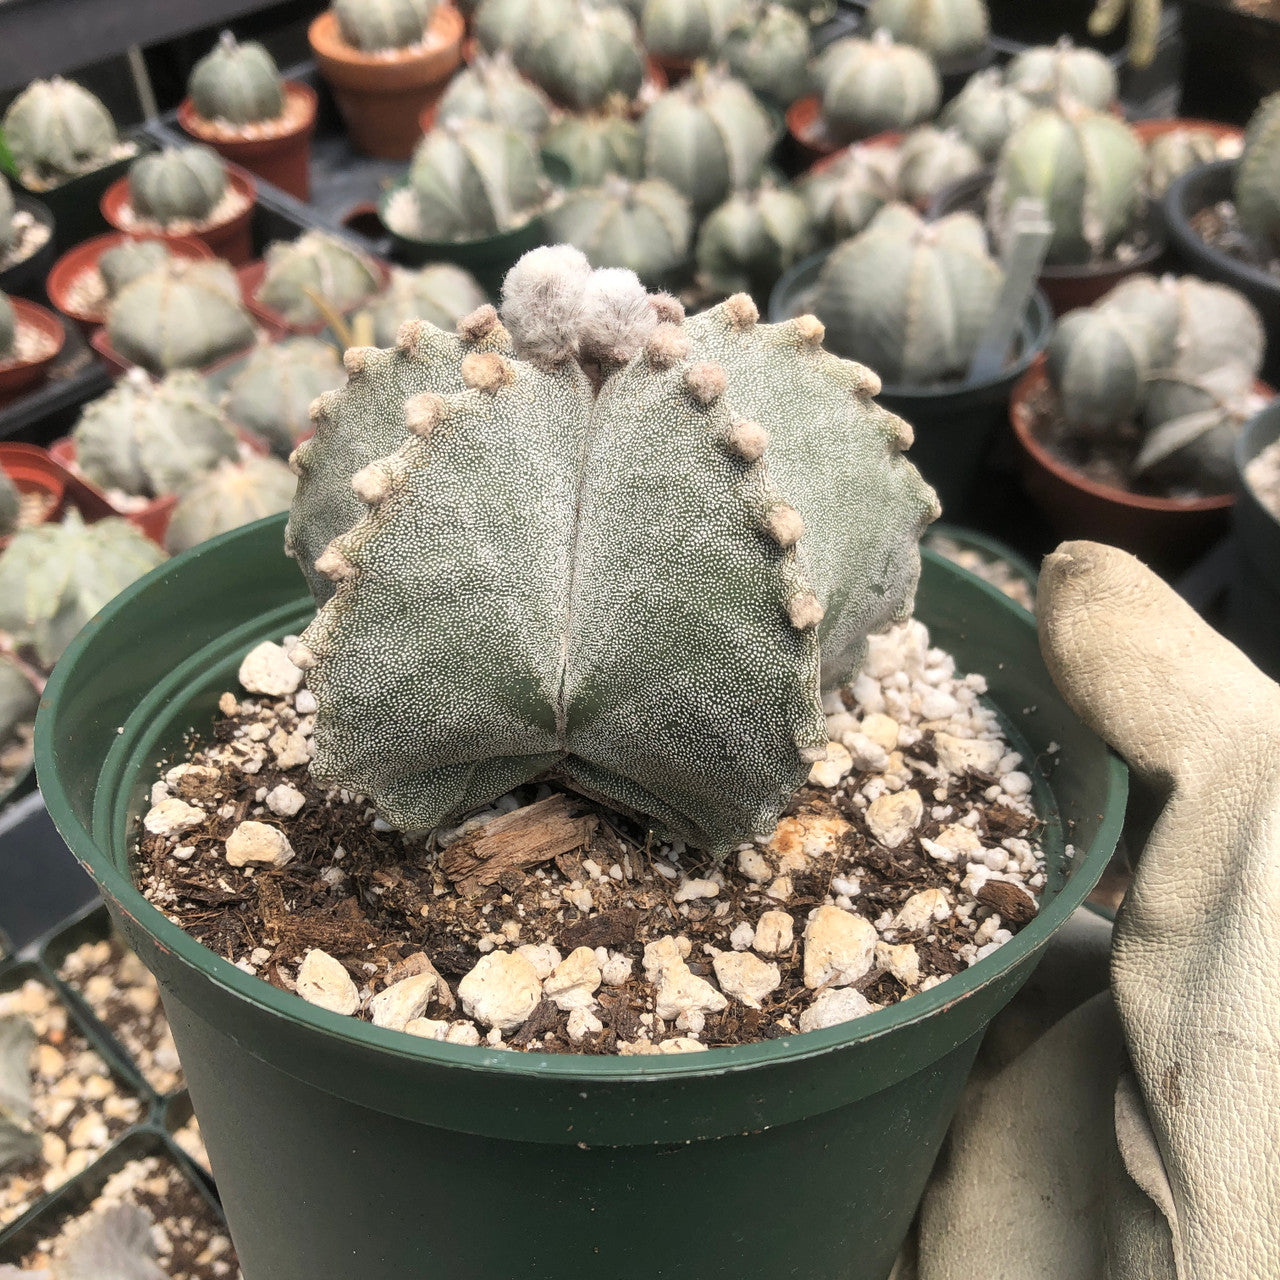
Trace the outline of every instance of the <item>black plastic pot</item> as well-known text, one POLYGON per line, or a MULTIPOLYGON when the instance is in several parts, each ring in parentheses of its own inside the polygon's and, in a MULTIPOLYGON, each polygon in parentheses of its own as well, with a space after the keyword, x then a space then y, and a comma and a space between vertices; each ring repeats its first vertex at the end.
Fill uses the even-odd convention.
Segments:
POLYGON ((41 301, 46 297, 44 283, 56 255, 56 232, 54 216, 45 203, 19 191, 13 195, 15 210, 28 213, 50 232, 45 243, 24 259, 0 271, 0 291, 8 295, 18 295, 41 301))
MULTIPOLYGON (((1052 332, 1053 314, 1045 295, 1038 290, 1031 297, 1017 336, 1017 356, 999 375, 970 385, 963 382, 918 387, 886 384, 876 400, 911 424, 915 437, 908 456, 939 495, 945 517, 953 520, 962 515, 979 494, 984 461, 994 436, 1007 422, 1011 389, 1048 342, 1052 332)), ((829 250, 808 257, 783 276, 770 297, 769 319, 776 323, 811 310, 813 292, 829 250)))
POLYGON ((1242 10, 1229 0, 1180 0, 1183 35, 1188 54, 1182 69, 1183 83, 1181 106, 1182 113, 1244 125, 1263 97, 1280 89, 1280 21, 1242 10))
POLYGON ((1199 212, 1220 202, 1233 200, 1237 160, 1223 160, 1196 167, 1182 175, 1171 184, 1162 201, 1162 214, 1167 227, 1171 250, 1184 270, 1230 286, 1245 295, 1259 311, 1266 329, 1267 349, 1261 377, 1274 385, 1280 382, 1280 279, 1209 244, 1197 233, 1190 220, 1199 212))
POLYGON ((1232 639, 1267 673, 1280 680, 1280 520, 1261 504, 1244 477, 1246 466, 1266 448, 1280 438, 1280 401, 1275 402, 1250 421, 1236 444, 1237 500, 1234 508, 1235 562, 1229 596, 1228 613, 1232 639))

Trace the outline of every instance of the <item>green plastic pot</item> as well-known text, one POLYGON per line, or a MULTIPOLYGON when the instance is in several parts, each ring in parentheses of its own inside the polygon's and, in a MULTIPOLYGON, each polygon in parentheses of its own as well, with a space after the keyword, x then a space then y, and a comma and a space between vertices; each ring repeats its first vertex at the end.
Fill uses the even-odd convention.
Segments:
POLYGON ((1276 400, 1247 423, 1235 446, 1236 486, 1237 499, 1233 509, 1235 552, 1234 570, 1228 600, 1228 612, 1232 638, 1268 675, 1280 680, 1280 521, 1260 502, 1245 479, 1245 468, 1266 448, 1280 438, 1280 400, 1276 400))
POLYGON ((120 595, 77 637, 51 679, 37 726, 37 766, 48 809, 67 843, 97 881, 129 943, 158 977, 246 1280, 490 1280, 516 1276, 566 1280, 884 1279, 905 1234, 986 1025, 1029 975, 1048 939, 1085 897, 1105 866, 1122 827, 1125 769, 1069 712, 1046 675, 1030 618, 993 590, 927 553, 918 612, 962 665, 985 672, 1020 749, 1033 761, 1057 743, 1051 795, 1042 781, 1039 802, 1055 810, 1046 832, 1052 874, 1040 915, 995 955, 927 993, 838 1028, 743 1047, 653 1059, 539 1055, 426 1041, 325 1012, 244 973, 195 942, 141 896, 128 874, 129 838, 159 760, 194 726, 209 724, 249 645, 301 629, 313 610, 299 574, 282 552, 283 516, 214 539, 170 561, 120 595))

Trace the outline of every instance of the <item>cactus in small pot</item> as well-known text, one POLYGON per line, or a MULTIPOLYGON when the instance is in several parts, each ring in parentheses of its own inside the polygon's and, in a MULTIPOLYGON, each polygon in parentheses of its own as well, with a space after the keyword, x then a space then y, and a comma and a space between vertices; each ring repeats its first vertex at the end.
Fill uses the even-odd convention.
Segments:
POLYGON ((264 277, 256 292, 256 301, 280 314, 292 325, 305 326, 321 323, 325 318, 314 299, 319 298, 340 314, 353 309, 376 293, 382 281, 376 266, 368 256, 336 235, 312 229, 293 241, 273 243, 266 248, 264 277))
POLYGON ((139 157, 130 168, 128 178, 130 204, 136 217, 167 228, 179 223, 201 226, 209 221, 227 191, 226 167, 221 157, 209 147, 195 145, 179 148, 165 148, 160 152, 139 157))
POLYGON ((730 24, 719 54, 732 74, 763 98, 784 107, 809 92, 810 82, 809 64, 812 46, 808 23, 803 17, 781 4, 764 2, 746 9, 730 24))
POLYGON ((8 633, 19 647, 31 647, 43 668, 51 668, 80 629, 118 593, 166 559, 163 551, 123 518, 108 518, 87 526, 74 509, 59 523, 46 523, 18 532, 0 556, 0 629, 8 633))
POLYGON ((1116 72, 1107 58, 1093 49, 1078 47, 1066 36, 1052 46, 1037 46, 1023 51, 1014 57, 1005 69, 1005 82, 1040 106, 1055 106, 1065 97, 1094 110, 1105 110, 1118 98, 1119 86, 1116 72))
POLYGON ((932 59, 914 46, 894 42, 887 32, 879 31, 870 39, 848 37, 833 42, 814 62, 814 76, 821 95, 823 121, 833 141, 841 144, 887 131, 905 130, 934 116, 940 106, 942 82, 932 59))
POLYGON ((552 768, 603 799, 648 816, 663 830, 721 855, 771 826, 827 744, 820 692, 852 678, 870 632, 908 614, 918 570, 918 535, 937 510, 935 497, 901 453, 909 429, 874 403, 875 375, 820 351, 821 327, 811 317, 767 327, 744 294, 687 321, 671 298, 651 298, 623 271, 591 272, 582 256, 560 246, 522 258, 504 283, 503 324, 486 308, 448 335, 427 325, 406 326, 394 351, 349 350, 347 389, 319 399, 316 435, 294 453, 299 479, 286 542, 315 589, 320 610, 292 652, 318 704, 312 777, 365 795, 389 824, 404 830, 428 830, 552 768))
POLYGON ((105 330, 112 344, 122 356, 158 375, 179 368, 200 368, 251 343, 255 334, 252 317, 244 306, 235 272, 224 262, 171 258, 165 265, 133 280, 109 303, 105 330))
POLYGON ((971 75, 957 96, 943 108, 939 121, 944 127, 956 129, 979 153, 986 162, 994 161, 1008 136, 1032 113, 1033 103, 1016 87, 1003 84, 999 70, 991 69, 971 75))
POLYGON ((853 145, 805 175, 796 188, 804 199, 819 235, 828 242, 843 240, 860 232, 880 208, 896 199, 898 163, 898 151, 890 147, 853 145))
POLYGON ((16 170, 25 185, 40 188, 53 186, 108 162, 119 143, 116 127, 109 111, 96 96, 75 83, 55 76, 49 80, 36 80, 12 101, 3 116, 2 131, 16 170))
POLYGON ((1195 127, 1180 127, 1159 135, 1149 142, 1146 149, 1147 159, 1146 185, 1151 197, 1161 197, 1175 179, 1194 167, 1219 159, 1221 142, 1217 135, 1211 130, 1195 127))
POLYGON ((21 515, 21 496, 14 482, 4 469, 0 467, 0 537, 9 535, 17 528, 21 515))
POLYGON ((1002 247, 1008 236, 1008 220, 1019 198, 1036 197, 1042 199, 1054 228, 1046 259, 1050 264, 1083 263, 1104 259, 1133 228, 1145 205, 1143 189, 1144 152, 1132 129, 1109 113, 1090 110, 1068 102, 1060 108, 1039 108, 1009 137, 1000 153, 988 201, 987 217, 994 241, 1002 247))
POLYGON ((662 95, 651 105, 642 122, 645 151, 645 170, 649 176, 663 179, 688 197, 696 212, 703 215, 725 199, 731 191, 751 187, 759 181, 776 139, 776 127, 767 110, 743 83, 716 70, 697 69, 681 86, 662 95))
POLYGON ((982 224, 975 216, 960 212, 926 224, 909 205, 891 203, 878 212, 864 231, 835 249, 821 269, 813 309, 825 325, 832 350, 865 363, 893 385, 933 385, 964 374, 990 321, 1005 275, 988 253, 982 224))
POLYGON ((133 497, 152 498, 177 492, 220 461, 238 456, 238 441, 234 429, 209 395, 204 378, 188 370, 177 371, 154 383, 142 370, 131 370, 111 391, 86 405, 72 433, 78 469, 97 486, 133 497))
POLYGON ((222 463, 200 476, 184 491, 175 507, 166 532, 165 545, 170 554, 177 554, 213 537, 264 517, 288 510, 295 492, 296 480, 288 466, 278 458, 249 455, 239 461, 222 463))
POLYGON ((985 0, 873 0, 866 13, 870 28, 887 30, 895 40, 917 46, 927 52, 935 61, 943 63, 973 58, 986 50, 990 34, 990 20, 985 0))
POLYGON ((579 249, 594 267, 625 268, 636 273, 642 281, 655 285, 666 282, 687 264, 694 221, 688 202, 670 184, 654 178, 634 183, 610 175, 601 187, 573 189, 548 216, 548 229, 553 237, 579 249))
POLYGON ((1152 370, 1151 331, 1121 310, 1098 306, 1074 310, 1059 320, 1046 351, 1046 373, 1058 396, 1058 404, 1064 420, 1071 426, 1090 433, 1099 433, 1133 419, 1143 404, 1152 370))
POLYGON ((572 5, 573 0, 484 0, 476 10, 473 26, 480 47, 491 54, 503 51, 510 55, 517 68, 527 73, 530 51, 539 45, 545 35, 559 24, 572 5))
POLYGON ((1236 176, 1235 201, 1241 224, 1245 231, 1271 253, 1280 254, 1280 91, 1264 98, 1247 125, 1243 150, 1236 176))
POLYGON ((718 55, 731 24, 743 9, 743 0, 646 0, 641 14, 641 32, 644 45, 651 53, 659 58, 689 62, 718 55))
POLYGON ((899 192, 902 197, 919 205, 924 205, 944 188, 983 169, 982 156, 954 129, 939 130, 930 126, 920 126, 906 135, 899 149, 899 192))
POLYGON ((102 253, 98 260, 98 266, 108 298, 115 298, 123 288, 134 280, 166 265, 173 256, 163 240, 141 240, 125 239, 102 253))
POLYGON ((485 120, 534 135, 544 134, 550 125, 551 108, 544 94, 517 71, 508 53, 500 51, 491 56, 482 54, 453 78, 438 103, 436 119, 440 123, 470 119, 485 120))
POLYGON ((377 53, 407 48, 421 43, 439 0, 333 0, 332 6, 343 40, 354 48, 366 53, 377 53))
POLYGON ((373 302, 368 309, 373 322, 373 342, 380 347, 393 346, 399 329, 407 321, 420 318, 442 329, 452 330, 459 320, 487 302, 484 291, 470 273, 452 264, 438 262, 416 270, 393 268, 390 285, 373 302))
POLYGON ((257 42, 238 43, 231 31, 223 31, 214 49, 197 62, 188 80, 188 93, 196 110, 205 120, 220 121, 232 126, 242 126, 274 120, 282 115, 285 105, 283 85, 276 63, 267 50, 257 42))
POLYGON ((298 337, 256 347, 228 385, 222 406, 230 420, 266 441, 274 451, 284 456, 312 429, 308 415, 309 406, 318 395, 340 385, 343 379, 340 359, 331 345, 310 337, 298 337))
POLYGON ((17 332, 17 326, 16 315, 11 303, 6 295, 0 292, 0 363, 13 358, 17 332))
POLYGON ((586 0, 574 0, 558 21, 530 46, 524 69, 556 102, 575 110, 597 109, 616 95, 629 100, 636 96, 645 76, 645 53, 638 40, 634 22, 626 11, 615 6, 598 7, 586 0))
POLYGON ((561 162, 569 171, 571 184, 577 186, 599 186, 611 174, 630 179, 641 178, 644 167, 644 145, 641 130, 637 124, 617 113, 601 113, 589 115, 566 115, 549 130, 542 142, 542 153, 561 162))
POLYGON ((767 182, 753 191, 736 193, 710 213, 699 230, 695 255, 701 283, 720 297, 742 292, 765 298, 780 276, 813 248, 816 234, 805 200, 793 191, 767 182))

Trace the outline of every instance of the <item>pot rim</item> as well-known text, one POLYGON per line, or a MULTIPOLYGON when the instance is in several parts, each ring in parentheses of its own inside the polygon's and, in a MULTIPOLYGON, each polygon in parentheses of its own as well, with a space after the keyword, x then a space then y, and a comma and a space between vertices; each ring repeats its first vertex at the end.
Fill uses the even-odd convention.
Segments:
POLYGON ((1258 500, 1245 476, 1247 466, 1265 449, 1280 439, 1280 397, 1276 398, 1245 423, 1233 446, 1233 458, 1240 490, 1248 495, 1276 524, 1280 526, 1280 517, 1258 500), (1258 439, 1269 435, 1270 439, 1258 439))
POLYGON ((103 193, 98 205, 103 217, 115 230, 131 235, 143 233, 160 239, 217 237, 218 233, 237 227, 252 218, 257 199, 257 184, 252 175, 232 163, 226 167, 227 182, 249 200, 246 207, 216 223, 211 223, 179 233, 169 232, 162 227, 128 228, 119 226, 111 216, 120 208, 132 208, 129 190, 129 177, 127 173, 110 184, 103 193))
POLYGON ((282 86, 284 96, 302 100, 307 108, 305 115, 293 128, 260 135, 256 137, 245 137, 230 135, 216 128, 207 127, 212 123, 199 114, 190 95, 183 98, 177 109, 179 124, 189 135, 215 148, 225 147, 232 151, 267 148, 292 142, 314 130, 318 108, 318 96, 314 88, 302 81, 284 79, 282 86))
POLYGON ((465 31, 465 21, 455 5, 447 0, 438 5, 427 29, 427 39, 408 49, 397 49, 368 53, 348 44, 342 37, 335 12, 328 7, 311 19, 307 29, 308 42, 317 57, 368 70, 406 67, 434 62, 452 47, 457 53, 456 67, 461 60, 461 47, 465 31))
POLYGON ((2 371, 7 375, 46 367, 58 358, 66 342, 66 330, 60 317, 55 311, 20 296, 10 296, 9 300, 18 323, 24 323, 55 339, 55 347, 51 353, 26 361, 16 361, 2 371))

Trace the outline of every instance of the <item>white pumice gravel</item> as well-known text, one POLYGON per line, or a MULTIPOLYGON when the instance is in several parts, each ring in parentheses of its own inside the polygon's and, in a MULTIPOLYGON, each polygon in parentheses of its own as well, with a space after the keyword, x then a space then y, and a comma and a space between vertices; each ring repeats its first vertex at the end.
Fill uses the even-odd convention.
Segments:
POLYGON ((343 965, 328 953, 314 948, 303 959, 297 975, 297 993, 310 1003, 337 1014, 355 1014, 361 1003, 359 992, 343 965))

